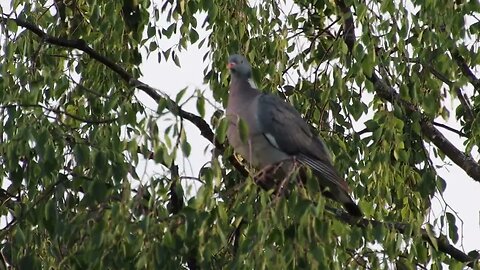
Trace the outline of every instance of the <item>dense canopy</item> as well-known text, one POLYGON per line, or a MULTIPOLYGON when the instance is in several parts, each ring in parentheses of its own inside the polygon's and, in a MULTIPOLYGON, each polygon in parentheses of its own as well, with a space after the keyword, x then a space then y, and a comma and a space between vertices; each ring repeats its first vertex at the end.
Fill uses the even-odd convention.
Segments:
MULTIPOLYGON (((463 240, 475 237, 461 230, 462 217, 443 200, 443 193, 460 180, 454 175, 440 175, 438 171, 447 166, 463 169, 468 182, 480 183, 480 166, 477 161, 480 136, 480 55, 478 51, 480 7, 479 1, 383 0, 302 0, 282 1, 144 0, 104 1, 82 0, 12 0, 1 3, 0 34, 0 211, 3 217, 0 232, 0 269, 9 265, 21 269, 115 269, 120 268, 159 269, 299 269, 427 269, 479 267, 479 252, 462 249, 463 240), (357 221, 336 205, 307 184, 292 187, 287 197, 254 184, 255 170, 234 154, 225 137, 227 122, 222 111, 227 101, 229 77, 225 64, 230 53, 243 53, 252 64, 254 81, 262 89, 289 101, 324 139, 332 152, 336 169, 345 177, 366 217, 357 221), (152 58, 181 67, 182 54, 196 48, 209 48, 196 69, 204 75, 205 90, 164 89, 167 80, 183 80, 157 74, 159 83, 151 86, 142 82, 142 63, 152 58), (187 174, 181 161, 198 151, 199 135, 210 142, 203 155, 198 175, 187 174), (442 208, 432 215, 431 206, 440 200, 442 208), (145 95, 155 101, 155 107, 148 107, 145 95), (447 140, 446 133, 455 134, 455 140, 447 140), (197 111, 185 108, 193 101, 197 111)), ((472 207, 480 209, 471 197, 472 207)))

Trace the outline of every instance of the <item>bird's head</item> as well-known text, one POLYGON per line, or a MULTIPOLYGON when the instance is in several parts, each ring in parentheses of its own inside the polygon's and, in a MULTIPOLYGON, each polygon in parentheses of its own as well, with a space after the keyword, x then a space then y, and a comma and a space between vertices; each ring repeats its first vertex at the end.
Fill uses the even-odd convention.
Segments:
POLYGON ((252 69, 250 64, 247 59, 243 56, 238 54, 235 54, 230 56, 228 60, 227 67, 230 71, 232 75, 237 77, 242 78, 250 79, 252 75, 252 69))

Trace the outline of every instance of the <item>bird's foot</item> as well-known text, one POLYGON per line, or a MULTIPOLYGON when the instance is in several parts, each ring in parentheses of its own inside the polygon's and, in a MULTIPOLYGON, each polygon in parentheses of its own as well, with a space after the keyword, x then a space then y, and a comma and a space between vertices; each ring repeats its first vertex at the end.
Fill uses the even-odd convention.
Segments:
POLYGON ((263 188, 267 190, 272 189, 276 184, 276 176, 278 171, 281 167, 283 163, 277 163, 279 164, 275 164, 266 166, 256 174, 253 177, 255 183, 259 185, 263 188))

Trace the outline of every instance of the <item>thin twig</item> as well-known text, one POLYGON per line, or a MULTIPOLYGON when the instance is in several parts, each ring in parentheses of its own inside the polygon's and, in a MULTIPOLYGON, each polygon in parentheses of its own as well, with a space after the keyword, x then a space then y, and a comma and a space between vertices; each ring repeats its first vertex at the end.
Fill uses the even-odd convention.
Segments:
POLYGON ((441 127, 450 131, 459 135, 459 136, 466 137, 468 137, 466 136, 468 135, 463 132, 455 129, 444 124, 440 123, 434 121, 433 124, 433 125, 441 127))

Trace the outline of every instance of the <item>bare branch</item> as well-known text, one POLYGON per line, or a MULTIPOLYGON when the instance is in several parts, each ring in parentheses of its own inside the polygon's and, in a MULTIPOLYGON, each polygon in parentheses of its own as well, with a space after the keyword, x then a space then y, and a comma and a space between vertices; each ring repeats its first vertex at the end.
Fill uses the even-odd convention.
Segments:
POLYGON ((433 124, 433 125, 441 127, 450 131, 459 135, 459 136, 466 137, 468 136, 464 133, 451 127, 444 124, 440 123, 434 121, 433 124))

